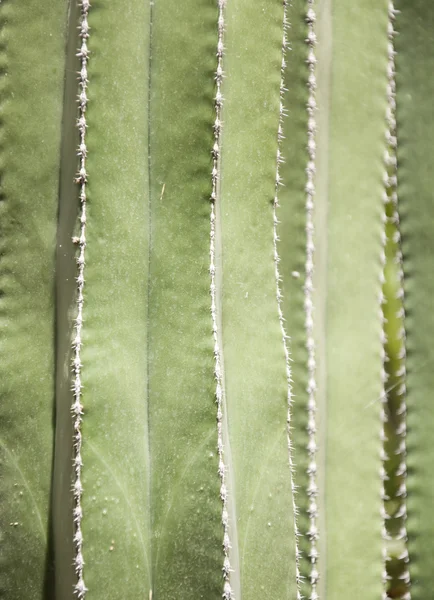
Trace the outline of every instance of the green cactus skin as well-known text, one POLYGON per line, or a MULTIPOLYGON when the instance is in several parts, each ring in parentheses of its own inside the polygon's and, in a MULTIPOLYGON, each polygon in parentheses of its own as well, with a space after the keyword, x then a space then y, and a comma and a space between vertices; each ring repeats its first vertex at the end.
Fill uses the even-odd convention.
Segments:
POLYGON ((432 407, 432 391, 434 387, 432 338, 434 327, 432 312, 432 301, 434 290, 432 271, 433 254, 432 250, 433 224, 430 215, 432 208, 432 139, 434 123, 431 99, 434 91, 434 84, 431 75, 434 64, 434 7, 429 2, 401 0, 395 4, 398 11, 396 22, 397 35, 396 39, 398 162, 398 186, 404 265, 407 359, 407 435, 408 547, 410 558, 411 600, 420 600, 429 596, 434 585, 432 563, 434 547, 434 526, 432 518, 434 491, 431 474, 434 457, 432 439, 433 412, 432 407))
POLYGON ((53 455, 54 361, 54 286, 55 244, 59 179, 58 164, 62 111, 66 9, 66 2, 29 3, 3 2, 0 8, 1 79, 1 183, 0 216, 1 257, 0 264, 1 295, 0 320, 1 336, 0 468, 0 597, 9 600, 32 598, 51 598, 52 576, 49 517, 51 466, 53 455))
MULTIPOLYGON (((398 157, 398 205, 386 207, 389 216, 399 205, 405 298, 388 299, 383 311, 402 310, 385 325, 382 315, 382 276, 386 273, 385 295, 394 293, 393 275, 402 284, 401 267, 384 266, 385 220, 384 194, 393 187, 383 159, 394 118, 385 121, 390 81, 391 35, 387 0, 350 3, 345 0, 221 0, 93 1, 89 11, 89 61, 78 58, 80 10, 87 14, 87 1, 31 1, 0 4, 1 125, 0 178, 0 599, 9 600, 186 600, 194 597, 209 600, 301 600, 384 599, 384 566, 396 580, 400 553, 403 582, 388 587, 388 596, 425 600, 432 587, 432 452, 430 448, 432 363, 430 190, 434 51, 434 10, 424 0, 397 0, 396 38, 398 157), (408 409, 408 427, 391 417, 383 430, 394 439, 382 447, 382 422, 387 420, 384 349, 391 358, 389 383, 408 393, 396 411, 408 409), (77 116, 86 116, 86 182, 77 174, 77 116), (408 490, 408 517, 384 527, 383 518, 408 490), (85 79, 89 104, 79 109, 75 100, 85 79), (400 325, 405 311, 405 333, 392 341, 383 337, 400 325), (308 488, 315 484, 318 513, 312 518, 308 488), (394 482, 381 482, 381 457, 394 482), (383 458, 397 446, 402 449, 397 460, 383 458), (77 278, 84 271, 83 306, 77 278), (70 415, 73 404, 83 406, 83 415, 70 415), (86 240, 80 239, 84 211, 86 240), (318 539, 310 540, 312 528, 318 528, 318 539), (82 344, 72 342, 79 328, 82 344), (75 321, 83 307, 83 326, 75 321), (86 265, 76 265, 83 252, 86 265), (308 557, 317 548, 318 561, 308 557)), ((399 260, 400 243, 392 242, 386 249, 399 260)))

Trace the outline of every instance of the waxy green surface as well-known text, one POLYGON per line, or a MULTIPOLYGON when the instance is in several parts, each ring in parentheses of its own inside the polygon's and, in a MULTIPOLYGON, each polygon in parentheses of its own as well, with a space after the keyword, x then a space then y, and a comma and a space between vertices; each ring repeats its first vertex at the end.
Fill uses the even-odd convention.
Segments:
POLYGON ((0 597, 9 600, 50 598, 53 587, 49 515, 53 450, 54 388, 54 294, 55 250, 58 192, 67 3, 63 1, 42 3, 30 0, 24 3, 4 3, 0 8, 1 117, 0 136, 1 141, 0 160, 1 187, 0 194, 0 480, 0 597))
MULTIPOLYGON (((88 600, 186 600, 195 597, 216 600, 222 596, 223 536, 219 490, 215 388, 209 268, 210 207, 218 6, 209 0, 145 3, 95 0, 90 10, 88 144, 88 209, 83 340, 83 546, 88 600)), ((0 11, 2 86, 0 237, 0 430, 0 596, 6 600, 53 599, 52 525, 57 566, 56 595, 63 600, 73 599, 72 542, 70 340, 75 305, 72 233, 77 225, 75 98, 77 5, 65 1, 43 7, 31 0, 24 6, 5 2, 0 11), (54 422, 57 428, 52 513, 50 507, 54 422)), ((318 0, 318 102, 315 287, 314 296, 317 345, 318 455, 320 554, 320 598, 342 600, 350 594, 373 600, 381 597, 380 449, 381 353, 380 293, 384 132, 386 127, 387 2, 367 0, 357 5, 338 0, 318 0)), ((275 185, 283 13, 280 2, 239 0, 226 4, 220 184, 217 205, 217 299, 225 390, 225 457, 229 478, 232 582, 235 600, 296 599, 294 521, 287 441, 287 389, 284 350, 278 316, 273 255, 273 202, 275 185)), ((397 44, 400 195, 405 262, 408 354, 409 543, 414 600, 424 599, 431 586, 430 468, 433 457, 429 450, 431 373, 430 272, 430 133, 432 84, 427 74, 434 65, 433 12, 426 3, 400 0, 397 44)), ((305 2, 294 0, 288 7, 290 45, 287 61, 282 175, 286 186, 279 189, 280 268, 294 384, 293 435, 298 484, 306 486, 306 360, 303 301, 307 88, 305 2)), ((306 514, 301 513, 301 529, 307 529, 306 514)))

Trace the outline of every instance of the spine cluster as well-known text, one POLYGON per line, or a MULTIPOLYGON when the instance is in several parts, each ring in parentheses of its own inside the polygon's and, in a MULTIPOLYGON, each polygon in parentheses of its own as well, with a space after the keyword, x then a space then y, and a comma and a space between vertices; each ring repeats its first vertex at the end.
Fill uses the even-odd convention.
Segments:
MULTIPOLYGON (((398 384, 394 394, 399 400, 397 409, 394 416, 398 421, 396 432, 399 441, 395 451, 400 460, 393 477, 398 483, 394 498, 399 500, 399 507, 393 515, 389 514, 383 506, 383 516, 385 520, 383 531, 385 541, 398 540, 405 542, 405 547, 399 558, 401 565, 400 579, 405 586, 406 591, 400 596, 401 600, 411 600, 410 586, 409 557, 407 546, 407 531, 406 526, 407 512, 406 499, 407 495, 406 480, 406 416, 407 412, 406 401, 406 337, 404 323, 405 319, 404 298, 404 285, 403 260, 401 248, 400 225, 397 186, 397 165, 396 102, 395 57, 394 38, 396 34, 394 26, 396 11, 391 0, 389 7, 388 39, 387 94, 388 102, 386 118, 387 123, 386 136, 387 149, 385 156, 385 183, 386 189, 383 200, 391 207, 390 221, 393 225, 394 232, 392 241, 395 249, 395 260, 397 265, 398 289, 397 298, 400 304, 398 312, 396 316, 401 325, 398 330, 397 339, 399 347, 398 369, 394 374, 398 384), (397 535, 391 536, 388 532, 386 524, 389 519, 399 520, 399 527, 397 535)), ((384 583, 386 584, 390 577, 387 566, 391 558, 385 548, 384 555, 385 560, 384 583)), ((383 419, 386 423, 388 419, 387 408, 384 404, 383 413, 383 419)), ((386 503, 390 499, 383 488, 383 498, 386 503)), ((389 459, 384 451, 383 457, 384 463, 389 459)), ((385 480, 386 469, 382 468, 382 475, 385 480)), ((386 590, 383 598, 388 598, 386 590)))
POLYGON ((223 571, 224 584, 223 591, 223 600, 233 600, 233 593, 230 581, 231 564, 230 559, 230 551, 231 545, 229 531, 228 495, 226 472, 226 466, 224 460, 223 422, 223 379, 218 329, 216 289, 216 254, 215 250, 216 226, 216 212, 215 205, 217 200, 219 180, 220 152, 222 121, 221 123, 221 114, 223 102, 222 93, 223 67, 222 69, 223 56, 224 16, 225 0, 218 0, 218 30, 216 82, 215 109, 214 133, 212 181, 210 225, 210 269, 211 281, 210 288, 212 325, 214 344, 214 371, 216 382, 217 422, 217 441, 219 460, 218 472, 220 479, 220 495, 222 503, 223 547, 224 552, 223 571))
POLYGON ((285 327, 285 322, 282 310, 282 301, 283 299, 280 284, 281 280, 279 269, 279 264, 280 260, 278 252, 278 245, 279 239, 277 229, 279 223, 277 213, 279 205, 278 198, 278 193, 279 187, 282 183, 282 179, 280 173, 280 166, 283 162, 283 158, 281 148, 284 137, 283 132, 283 121, 286 114, 284 106, 284 97, 286 90, 285 85, 286 53, 288 44, 287 37, 287 33, 289 26, 287 14, 289 0, 283 0, 284 11, 283 22, 282 56, 280 90, 280 99, 278 133, 278 141, 275 186, 275 193, 273 207, 273 231, 275 272, 277 304, 286 364, 287 388, 287 400, 288 404, 287 417, 288 441, 290 476, 292 491, 294 521, 296 566, 297 600, 301 600, 300 583, 300 572, 299 567, 300 557, 300 553, 298 540, 300 535, 298 530, 297 521, 297 509, 295 501, 296 490, 294 480, 293 448, 290 435, 292 402, 292 378, 290 364, 290 358, 288 346, 288 337, 285 327))
POLYGON ((316 368, 312 295, 313 291, 314 261, 314 214, 316 147, 316 121, 315 117, 316 107, 316 58, 315 51, 316 39, 315 28, 316 14, 314 8, 314 0, 308 0, 308 8, 306 18, 308 29, 306 41, 308 45, 308 56, 307 60, 309 69, 308 82, 309 93, 307 106, 308 114, 308 141, 307 148, 308 154, 306 192, 306 252, 304 297, 306 340, 308 356, 308 426, 308 444, 307 449, 309 457, 308 472, 309 481, 307 491, 309 498, 308 512, 309 520, 308 536, 310 543, 309 558, 311 563, 310 578, 311 591, 310 600, 318 600, 317 585, 319 575, 317 567, 318 555, 317 545, 318 537, 318 528, 317 524, 318 514, 317 502, 318 490, 316 474, 317 470, 316 457, 317 448, 316 437, 316 368))
POLYGON ((80 188, 79 196, 81 209, 79 237, 74 239, 78 246, 78 252, 77 263, 78 267, 77 284, 77 315, 75 321, 75 336, 73 342, 73 390, 74 400, 72 407, 74 434, 74 462, 75 478, 73 488, 74 499, 75 503, 73 512, 75 527, 74 541, 75 545, 75 554, 74 563, 77 576, 77 582, 75 586, 75 591, 79 599, 85 598, 87 589, 84 582, 83 573, 84 560, 83 555, 82 510, 82 453, 82 435, 81 428, 83 417, 81 372, 82 368, 81 357, 84 295, 83 297, 86 238, 86 190, 87 178, 86 159, 87 155, 86 138, 86 112, 88 100, 87 94, 88 80, 87 70, 89 55, 87 44, 89 33, 88 15, 90 6, 89 0, 80 0, 81 11, 79 27, 79 35, 81 46, 77 54, 80 59, 81 67, 78 74, 79 84, 79 92, 78 96, 79 114, 77 125, 79 136, 78 154, 79 158, 79 169, 75 180, 80 188))

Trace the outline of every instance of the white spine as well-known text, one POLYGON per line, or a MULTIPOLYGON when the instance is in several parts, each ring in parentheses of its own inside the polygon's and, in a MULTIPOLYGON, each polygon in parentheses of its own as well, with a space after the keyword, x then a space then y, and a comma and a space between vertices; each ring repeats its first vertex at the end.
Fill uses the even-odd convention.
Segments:
POLYGON ((210 269, 211 281, 210 288, 212 325, 214 344, 214 355, 215 363, 214 370, 216 382, 217 424, 217 438, 219 461, 218 471, 220 479, 220 496, 222 503, 223 549, 224 553, 223 568, 223 600, 233 600, 233 593, 230 581, 231 564, 230 559, 230 551, 231 545, 229 531, 228 492, 226 477, 226 466, 224 460, 223 421, 223 380, 218 327, 216 289, 216 254, 215 250, 216 224, 216 214, 215 205, 217 198, 220 170, 221 115, 223 100, 221 91, 223 76, 223 56, 224 16, 225 0, 218 0, 219 13, 218 18, 217 67, 215 76, 216 82, 214 137, 214 143, 212 151, 213 158, 212 181, 210 225, 210 269))
POLYGON ((278 196, 279 187, 282 182, 280 172, 280 165, 283 161, 281 149, 283 138, 283 121, 286 112, 284 108, 284 96, 286 91, 284 79, 285 79, 287 40, 287 31, 289 26, 287 16, 289 0, 283 0, 284 11, 283 21, 282 57, 281 70, 280 93, 280 102, 278 132, 278 143, 276 167, 275 190, 273 217, 274 262, 275 266, 276 294, 278 311, 286 364, 287 388, 287 400, 288 404, 287 417, 288 444, 290 475, 290 479, 292 491, 292 505, 294 517, 296 573, 297 600, 301 600, 300 583, 300 573, 299 569, 300 553, 298 540, 300 535, 298 530, 297 521, 297 515, 298 513, 295 501, 296 488, 294 481, 294 466, 292 457, 293 453, 292 444, 290 435, 291 423, 292 397, 292 378, 290 366, 290 358, 287 340, 288 336, 285 329, 285 322, 282 310, 282 294, 280 286, 281 278, 278 265, 280 260, 278 252, 278 245, 279 239, 277 230, 278 224, 277 212, 279 207, 278 196))
POLYGON ((83 573, 84 562, 83 555, 82 510, 82 444, 82 435, 81 428, 83 416, 81 368, 82 370, 81 355, 82 340, 84 275, 86 236, 86 188, 87 178, 86 159, 87 155, 86 138, 86 112, 88 100, 87 95, 88 82, 87 69, 89 54, 87 43, 89 36, 88 16, 90 5, 89 0, 80 0, 81 13, 79 31, 81 46, 77 55, 80 57, 81 65, 79 73, 79 92, 78 96, 79 116, 77 123, 79 134, 78 156, 80 157, 79 169, 75 181, 81 186, 79 195, 81 208, 80 221, 80 237, 74 240, 78 245, 78 252, 77 263, 78 267, 77 284, 77 315, 75 321, 75 336, 73 342, 73 388, 74 400, 72 408, 74 435, 74 462, 75 478, 73 487, 74 501, 74 514, 75 532, 74 536, 75 550, 74 564, 77 577, 75 592, 80 600, 85 597, 87 590, 84 582, 83 573))
MULTIPOLYGON (((387 150, 385 156, 385 185, 389 192, 384 194, 384 201, 392 204, 392 213, 391 220, 395 226, 395 232, 393 242, 396 246, 395 260, 398 267, 398 298, 402 306, 396 316, 401 320, 402 325, 399 329, 397 339, 400 350, 398 370, 395 374, 399 382, 396 394, 400 400, 396 415, 399 420, 399 424, 396 432, 399 440, 397 451, 400 461, 395 474, 401 481, 395 496, 400 501, 398 510, 390 517, 384 505, 382 513, 385 520, 383 527, 383 536, 386 542, 392 539, 400 540, 405 543, 405 549, 399 558, 402 563, 402 571, 400 577, 407 589, 400 600, 411 600, 410 583, 410 575, 408 567, 409 557, 407 546, 407 532, 406 525, 407 513, 406 498, 407 494, 406 483, 406 415, 407 411, 406 402, 406 346, 404 321, 405 317, 404 302, 404 278, 400 237, 400 226, 397 187, 397 163, 396 150, 397 146, 396 123, 396 95, 394 38, 396 34, 394 24, 396 12, 392 0, 389 4, 388 38, 387 95, 388 101, 386 119, 387 124, 386 135, 386 142, 391 151, 387 150), (386 523, 391 518, 400 520, 400 527, 397 535, 393 538, 388 533, 386 523)), ((385 586, 390 578, 388 573, 387 564, 390 558, 385 545, 384 551, 385 565, 383 574, 385 586)), ((383 480, 386 480, 386 470, 384 466, 381 471, 383 480)), ((388 416, 383 407, 383 419, 386 423, 388 416)), ((389 500, 383 488, 383 495, 384 501, 389 500)), ((384 599, 389 598, 386 589, 383 594, 384 599)), ((388 458, 383 451, 383 461, 387 462, 388 458)), ((387 402, 386 393, 383 402, 387 402)))
POLYGON ((308 358, 308 444, 307 448, 309 457, 308 474, 309 481, 308 486, 309 505, 308 509, 309 521, 308 535, 310 543, 309 557, 311 562, 310 579, 311 591, 310 600, 318 600, 317 585, 319 575, 317 567, 318 555, 317 543, 318 539, 318 517, 317 498, 318 494, 316 454, 317 450, 316 433, 317 428, 316 423, 316 367, 313 310, 313 297, 314 257, 314 211, 316 156, 316 59, 315 50, 316 42, 315 27, 316 15, 314 7, 314 0, 308 0, 308 8, 306 18, 308 26, 307 41, 308 47, 308 65, 309 69, 308 82, 309 95, 307 107, 308 113, 308 155, 306 193, 306 253, 304 294, 305 322, 308 358))

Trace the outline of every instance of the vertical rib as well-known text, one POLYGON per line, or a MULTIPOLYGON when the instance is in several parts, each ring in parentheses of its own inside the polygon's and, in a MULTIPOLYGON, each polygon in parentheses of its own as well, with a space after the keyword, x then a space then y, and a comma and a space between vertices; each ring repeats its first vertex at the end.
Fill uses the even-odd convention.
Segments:
MULTIPOLYGON (((394 39, 396 32, 394 26, 396 12, 392 0, 389 4, 387 91, 388 103, 386 117, 387 126, 386 135, 387 149, 385 155, 385 188, 384 199, 389 217, 389 242, 396 266, 391 270, 396 277, 391 290, 397 294, 395 299, 397 306, 396 314, 390 316, 389 335, 393 336, 394 345, 397 349, 397 356, 388 356, 392 380, 383 398, 383 420, 394 432, 393 439, 388 440, 385 432, 385 442, 389 442, 390 449, 398 458, 398 462, 383 449, 383 478, 391 480, 391 495, 383 488, 384 510, 383 509, 385 546, 384 551, 385 564, 384 575, 385 592, 383 598, 396 597, 397 592, 402 600, 411 600, 410 586, 409 559, 407 544, 407 509, 406 500, 407 492, 406 479, 407 475, 406 454, 406 358, 404 292, 404 282, 397 186, 398 182, 396 149, 397 148, 396 113, 395 53, 394 39), (386 544, 392 540, 403 546, 398 558, 398 577, 401 583, 397 586, 393 578, 397 568, 392 569, 393 558, 386 544), (393 511, 390 515, 389 501, 394 501, 393 511)), ((392 309, 396 308, 392 300, 392 309)))
POLYGON ((307 449, 309 456, 309 463, 307 471, 309 479, 307 491, 309 498, 309 526, 308 535, 310 543, 309 557, 312 565, 310 573, 311 595, 311 600, 317 600, 318 596, 317 590, 318 574, 317 564, 318 556, 317 544, 318 536, 318 529, 317 525, 318 511, 316 500, 318 495, 318 489, 316 477, 317 466, 316 461, 317 446, 316 441, 316 374, 315 345, 313 323, 313 304, 312 299, 314 267, 314 224, 313 219, 315 188, 314 178, 315 174, 316 144, 315 138, 316 126, 315 116, 316 106, 316 77, 315 73, 316 61, 315 51, 316 39, 314 28, 316 17, 314 6, 314 0, 308 0, 308 9, 306 18, 308 25, 307 43, 309 48, 308 60, 309 70, 308 84, 309 90, 309 96, 307 104, 308 118, 308 134, 307 147, 309 159, 306 170, 307 175, 306 192, 306 277, 304 287, 305 298, 304 303, 306 318, 306 343, 308 355, 307 369, 308 373, 308 422, 307 427, 309 438, 307 449))
POLYGON ((81 13, 79 29, 81 44, 78 54, 81 60, 81 68, 79 74, 79 83, 80 89, 78 97, 79 109, 79 117, 77 123, 80 138, 78 152, 80 158, 79 169, 76 180, 80 187, 79 197, 81 206, 80 223, 80 236, 74 240, 78 246, 78 252, 77 263, 78 267, 77 284, 77 316, 75 320, 75 337, 73 341, 74 353, 73 364, 74 386, 74 401, 72 406, 75 454, 74 459, 75 479, 73 488, 75 503, 74 511, 75 533, 74 538, 76 551, 74 560, 77 577, 75 592, 80 599, 85 597, 87 589, 84 582, 83 573, 84 561, 83 557, 82 512, 81 500, 83 491, 81 474, 82 468, 82 436, 81 427, 83 418, 81 368, 82 370, 81 358, 83 311, 84 299, 83 295, 86 239, 86 187, 88 174, 86 167, 87 148, 86 143, 86 112, 88 100, 87 95, 88 80, 87 75, 87 69, 89 54, 87 43, 89 36, 88 16, 90 5, 88 0, 81 0, 81 13))
POLYGON ((314 211, 315 185, 314 180, 316 168, 316 122, 315 118, 316 106, 316 57, 315 53, 316 37, 314 26, 316 15, 314 8, 314 0, 308 0, 308 8, 306 18, 308 25, 307 43, 309 48, 307 61, 309 69, 308 84, 309 94, 307 106, 308 116, 308 141, 307 145, 308 155, 306 193, 306 255, 304 295, 306 342, 308 357, 308 384, 307 388, 308 396, 308 448, 309 462, 307 472, 309 481, 307 491, 309 498, 308 514, 309 518, 309 525, 308 536, 310 543, 309 557, 311 562, 310 580, 311 590, 310 600, 318 600, 317 585, 319 575, 317 567, 318 553, 317 545, 318 535, 317 520, 318 516, 317 499, 318 494, 316 453, 317 453, 316 433, 317 429, 316 418, 317 407, 316 402, 316 367, 312 294, 313 290, 314 264, 314 211))
POLYGON ((223 76, 223 54, 224 14, 225 0, 218 0, 219 13, 218 18, 217 67, 215 76, 216 82, 214 136, 214 143, 212 151, 213 159, 211 200, 210 229, 210 269, 211 281, 210 286, 212 327, 214 342, 214 349, 216 389, 215 393, 217 405, 217 443, 219 459, 218 471, 220 479, 220 496, 222 503, 223 549, 224 553, 223 570, 224 583, 223 596, 224 600, 233 600, 233 594, 230 579, 231 565, 229 556, 231 545, 229 531, 228 493, 226 478, 226 468, 224 454, 223 429, 223 382, 221 356, 217 315, 216 280, 216 255, 215 248, 216 226, 216 212, 215 205, 217 198, 217 191, 220 173, 220 166, 219 162, 221 138, 221 112, 223 100, 221 87, 223 76))
POLYGON ((280 173, 280 166, 283 160, 281 148, 283 139, 283 122, 286 112, 284 105, 286 59, 288 22, 287 18, 288 0, 283 0, 283 27, 280 90, 279 120, 278 129, 278 142, 276 166, 275 189, 275 193, 273 207, 273 232, 274 254, 277 305, 285 357, 286 365, 287 389, 287 401, 288 405, 287 414, 288 448, 290 472, 290 483, 292 491, 292 500, 294 520, 295 556, 296 564, 296 579, 297 599, 301 600, 300 583, 300 572, 299 567, 300 553, 298 541, 299 535, 297 523, 297 509, 295 501, 295 492, 293 454, 291 435, 292 389, 292 378, 290 364, 290 358, 287 340, 288 340, 282 308, 281 276, 279 270, 279 265, 280 259, 278 251, 278 244, 279 240, 277 228, 279 222, 277 216, 279 206, 278 195, 278 191, 282 181, 280 173))

